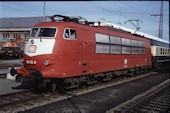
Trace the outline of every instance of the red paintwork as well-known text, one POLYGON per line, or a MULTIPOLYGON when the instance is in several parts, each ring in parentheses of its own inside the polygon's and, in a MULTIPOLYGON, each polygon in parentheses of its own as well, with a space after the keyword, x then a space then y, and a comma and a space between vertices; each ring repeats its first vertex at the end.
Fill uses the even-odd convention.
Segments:
POLYGON ((24 63, 24 69, 22 69, 22 72, 25 72, 26 75, 28 75, 30 69, 35 69, 41 71, 44 78, 63 78, 83 75, 87 74, 91 74, 101 72, 105 72, 114 70, 118 70, 137 67, 146 66, 150 66, 151 64, 151 49, 150 40, 136 36, 130 34, 125 32, 121 32, 117 30, 107 30, 107 27, 93 27, 67 22, 48 22, 44 23, 40 23, 34 26, 37 27, 44 27, 46 26, 57 27, 58 29, 56 40, 53 50, 53 54, 48 54, 31 57, 24 55, 23 59, 25 60, 24 63), (137 55, 131 54, 127 55, 123 54, 120 55, 116 54, 96 54, 96 51, 95 32, 117 36, 125 38, 135 39, 144 41, 146 46, 146 50, 145 54, 141 55, 137 55), (75 28, 77 32, 77 40, 67 40, 63 38, 64 28, 75 28), (25 61, 27 60, 31 60, 36 61, 36 64, 26 64, 25 61), (124 59, 128 59, 128 64, 126 68, 124 66, 124 59), (49 64, 48 66, 44 66, 44 60, 49 60, 49 64), (87 66, 83 66, 82 63, 87 63, 87 66), (84 70, 86 70, 86 73, 83 73, 84 70), (144 60, 148 60, 147 62, 144 60))

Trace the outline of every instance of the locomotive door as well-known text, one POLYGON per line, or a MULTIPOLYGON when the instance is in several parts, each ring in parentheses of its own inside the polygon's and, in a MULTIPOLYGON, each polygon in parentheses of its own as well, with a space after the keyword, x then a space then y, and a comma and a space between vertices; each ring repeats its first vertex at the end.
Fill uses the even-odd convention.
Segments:
POLYGON ((86 73, 88 71, 89 67, 89 57, 90 53, 89 55, 90 49, 90 43, 88 42, 82 42, 82 67, 83 73, 86 73))

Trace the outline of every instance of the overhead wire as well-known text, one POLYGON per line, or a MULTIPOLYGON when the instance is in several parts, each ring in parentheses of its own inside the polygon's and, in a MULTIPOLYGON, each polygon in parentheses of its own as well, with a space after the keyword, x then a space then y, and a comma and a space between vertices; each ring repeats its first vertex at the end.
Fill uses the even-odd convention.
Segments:
MULTIPOLYGON (((145 16, 141 16, 145 18, 146 16, 150 16, 152 14, 150 13, 147 12, 147 13, 143 11, 140 9, 128 4, 124 3, 124 1, 120 1, 122 2, 118 1, 123 5, 124 5, 134 10, 134 9, 140 11, 140 13, 134 12, 130 12, 136 15, 138 14, 142 15, 146 15, 145 16)), ((151 27, 149 26, 144 23, 142 24, 149 27, 151 27)), ((156 28, 151 26, 154 30, 156 28)), ((129 12, 128 14, 130 14, 129 12)))
MULTIPOLYGON (((84 2, 92 5, 103 10, 113 13, 118 15, 118 14, 118 12, 116 11, 111 10, 97 5, 87 1, 84 2)), ((155 29, 155 27, 147 25, 148 24, 142 24, 148 27, 148 28, 152 27, 150 28, 155 29)), ((134 13, 137 14, 142 14, 149 15, 151 13, 134 13)), ((121 14, 121 15, 118 16, 120 16, 126 19, 131 19, 127 17, 126 17, 121 14)), ((121 13, 124 13, 129 14, 129 12, 122 12, 121 10, 121 13)))
POLYGON ((4 5, 0 5, 0 6, 12 9, 20 11, 31 14, 37 15, 37 13, 34 13, 30 12, 20 9, 8 6, 4 5))
MULTIPOLYGON (((99 8, 112 13, 115 14, 115 12, 118 16, 119 15, 117 11, 115 11, 102 7, 92 3, 87 1, 84 1, 84 2, 92 5, 99 8)), ((122 17, 126 18, 128 17, 126 17, 122 15, 122 17)))
MULTIPOLYGON (((148 15, 151 13, 146 13, 141 10, 137 8, 132 6, 133 5, 128 6, 126 3, 122 2, 120 2, 124 4, 122 5, 127 5, 127 6, 132 8, 133 9, 140 11, 141 12, 127 12, 121 11, 121 15, 118 11, 116 11, 109 9, 106 8, 90 2, 88 1, 84 1, 84 3, 88 4, 94 7, 96 7, 104 11, 105 11, 118 15, 120 17, 122 17, 126 19, 130 19, 122 14, 129 14, 127 15, 131 14, 136 15, 143 14, 144 15, 148 15)), ((35 15, 37 15, 41 14, 41 12, 37 10, 36 10, 33 12, 31 12, 24 10, 12 7, 4 5, 0 5, 0 6, 5 7, 12 9, 18 10, 24 12, 35 15)), ((52 12, 56 11, 54 12, 56 12, 59 10, 55 10, 50 8, 46 8, 46 10, 48 10, 52 12)), ((43 8, 43 6, 37 6, 36 4, 36 9, 38 7, 43 8)), ((28 7, 29 5, 27 7, 25 4, 24 7, 26 7, 30 8, 32 7, 28 7)), ((152 26, 145 25, 145 26, 152 27, 152 26)), ((15 3, 18 4, 19 6, 19 3, 15 3)), ((108 1, 105 2, 108 3, 108 1)), ((30 2, 29 4, 31 4, 30 2)), ((31 5, 32 6, 34 4, 31 5)))
MULTIPOLYGON (((148 18, 148 17, 149 16, 153 15, 152 14, 148 12, 146 14, 146 11, 144 11, 138 8, 133 6, 133 5, 125 3, 124 1, 121 1, 122 4, 129 7, 130 8, 135 9, 133 10, 137 10, 143 13, 140 14, 144 15, 148 15, 147 16, 142 16, 142 18, 148 18)), ((152 27, 152 28, 156 30, 154 31, 158 31, 158 29, 154 27, 146 25, 146 24, 143 25, 150 27, 148 28, 152 27)), ((155 24, 157 22, 155 20, 157 19, 155 18, 154 20, 153 18, 149 18, 150 19, 152 19, 152 21, 155 21, 155 24)), ((165 13, 164 12, 164 16, 167 16, 169 14, 165 13)), ((166 26, 166 24, 163 25, 166 26)), ((119 2, 120 2, 120 1, 119 0, 119 2)))
MULTIPOLYGON (((56 12, 57 12, 61 9, 56 10, 51 8, 46 7, 45 10, 47 10, 53 13, 56 12)), ((34 5, 36 7, 34 8, 40 9, 38 8, 43 8, 43 5, 41 6, 30 3, 27 3, 32 5, 30 6, 34 5)), ((64 9, 66 10, 67 9, 63 8, 64 9)), ((62 9, 62 11, 63 11, 63 10, 62 9)))
MULTIPOLYGON (((26 5, 21 2, 17 3, 18 2, 13 2, 13 4, 15 4, 21 7, 27 8, 32 10, 31 11, 37 12, 37 13, 41 14, 43 13, 37 10, 35 10, 31 9, 34 8, 29 6, 31 5, 26 5)), ((27 4, 28 4, 28 3, 27 2, 27 4)), ((42 8, 43 10, 43 7, 42 8)))

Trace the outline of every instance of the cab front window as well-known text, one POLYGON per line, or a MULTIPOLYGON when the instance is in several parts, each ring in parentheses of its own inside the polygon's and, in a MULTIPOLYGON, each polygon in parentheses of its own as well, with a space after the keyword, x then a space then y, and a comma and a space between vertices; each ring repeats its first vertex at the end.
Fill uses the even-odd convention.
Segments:
POLYGON ((56 29, 54 28, 40 28, 40 30, 38 36, 39 37, 54 37, 55 35, 56 29))
POLYGON ((35 37, 38 30, 38 28, 32 28, 31 32, 30 33, 30 37, 35 37))
POLYGON ((57 30, 56 28, 32 28, 31 32, 30 33, 30 37, 33 37, 40 38, 38 37, 43 38, 54 38, 57 30))

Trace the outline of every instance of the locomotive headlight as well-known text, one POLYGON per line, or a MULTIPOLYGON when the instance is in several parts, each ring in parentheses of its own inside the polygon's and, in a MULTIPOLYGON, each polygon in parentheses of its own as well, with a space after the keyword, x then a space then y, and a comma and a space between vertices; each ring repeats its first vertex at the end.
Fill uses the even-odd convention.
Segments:
POLYGON ((45 60, 44 63, 45 66, 48 66, 49 65, 49 61, 45 60))

